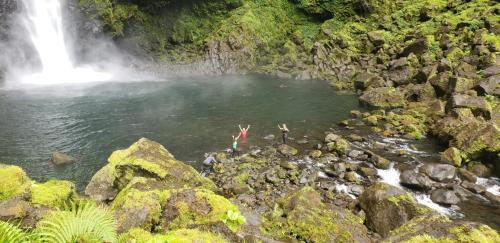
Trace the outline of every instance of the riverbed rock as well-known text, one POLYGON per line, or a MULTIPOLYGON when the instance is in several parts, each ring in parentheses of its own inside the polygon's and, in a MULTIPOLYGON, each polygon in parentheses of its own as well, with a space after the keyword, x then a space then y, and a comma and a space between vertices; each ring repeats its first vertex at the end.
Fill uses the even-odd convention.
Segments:
POLYGON ((456 168, 454 166, 447 164, 432 164, 428 163, 421 166, 419 170, 423 173, 430 177, 433 180, 441 182, 448 181, 452 180, 455 176, 456 172, 456 168))
POLYGON ((140 140, 132 145, 127 149, 114 151, 108 160, 108 164, 96 173, 86 188, 84 192, 96 201, 105 201, 112 200, 117 194, 122 189, 136 176, 151 178, 165 185, 165 189, 172 189, 188 187, 193 188, 204 188, 215 191, 217 190, 215 184, 210 180, 202 176, 192 167, 180 161, 176 160, 172 154, 160 144, 145 138, 141 138, 140 140))
POLYGON ((414 218, 398 228, 394 229, 388 236, 380 242, 453 242, 474 242, 478 241, 487 242, 500 242, 500 237, 497 231, 486 225, 464 221, 453 221, 443 215, 436 214, 429 216, 427 215, 414 218))
POLYGON ((418 173, 413 170, 404 170, 400 175, 400 183, 405 186, 411 188, 422 190, 429 190, 433 187, 433 183, 431 179, 425 175, 418 173))
POLYGON ((375 167, 379 169, 383 169, 385 170, 390 168, 391 163, 389 160, 378 155, 373 154, 371 158, 371 162, 375 165, 375 167))
POLYGON ((323 203, 320 194, 310 187, 303 187, 302 189, 288 193, 282 198, 272 211, 265 215, 263 221, 263 230, 276 239, 290 241, 298 239, 308 242, 368 242, 367 230, 362 220, 350 212, 334 206, 323 203))
POLYGON ((455 191, 443 188, 442 188, 431 191, 431 197, 430 195, 431 200, 435 202, 435 203, 447 205, 455 205, 459 203, 461 201, 455 191))
POLYGON ((52 163, 56 165, 63 165, 72 163, 76 161, 76 159, 66 154, 58 152, 54 152, 52 155, 51 160, 52 163))
POLYGON ((282 155, 287 156, 293 156, 298 154, 298 150, 295 148, 289 145, 285 144, 282 144, 278 146, 278 150, 282 155))
POLYGON ((365 189, 365 191, 360 195, 359 200, 361 207, 366 213, 366 225, 373 230, 383 236, 387 236, 390 231, 400 226, 415 217, 430 212, 430 209, 418 204, 415 199, 410 193, 398 188, 382 182, 378 182, 373 185, 365 189))
POLYGON ((381 108, 395 108, 404 106, 405 102, 404 98, 404 94, 398 89, 391 87, 382 87, 370 89, 364 92, 360 97, 360 101, 371 106, 381 108))
POLYGON ((456 166, 456 167, 460 167, 462 162, 462 157, 459 149, 458 149, 454 147, 451 147, 447 149, 441 154, 441 162, 456 166))
POLYGON ((321 157, 322 153, 321 150, 313 150, 309 152, 309 156, 312 158, 318 159, 317 158, 321 157))
POLYGON ((483 186, 479 185, 478 184, 467 181, 463 181, 461 184, 461 186, 477 194, 481 194, 485 192, 486 190, 487 189, 483 186))
POLYGON ((458 171, 458 176, 464 181, 470 181, 468 182, 476 183, 477 179, 477 176, 473 173, 463 168, 459 168, 458 171))
POLYGON ((8 199, 13 197, 22 196, 28 193, 31 185, 31 181, 26 174, 20 167, 11 165, 0 164, 0 202, 8 199))
POLYGON ((0 220, 5 221, 19 220, 27 216, 28 212, 29 211, 31 207, 30 203, 21 198, 17 197, 16 197, 0 202, 0 220))

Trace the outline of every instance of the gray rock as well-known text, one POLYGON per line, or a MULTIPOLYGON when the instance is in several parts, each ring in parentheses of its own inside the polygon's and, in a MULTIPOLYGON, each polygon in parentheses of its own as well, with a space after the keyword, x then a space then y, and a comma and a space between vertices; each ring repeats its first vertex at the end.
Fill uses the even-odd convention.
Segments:
POLYGON ((398 57, 406 57, 412 53, 418 56, 419 55, 420 55, 427 51, 428 47, 427 41, 424 39, 417 39, 412 43, 405 47, 398 55, 398 57))
POLYGON ((279 144, 278 150, 282 155, 289 156, 293 156, 298 154, 298 150, 289 145, 285 144, 281 144, 280 146, 279 144))
POLYGON ((492 109, 488 102, 482 97, 468 96, 470 95, 460 94, 456 94, 452 96, 451 100, 451 104, 453 108, 467 108, 471 109, 474 113, 478 113, 484 116, 488 119, 492 117, 491 116, 492 109))
POLYGON ((461 186, 475 193, 481 194, 485 192, 486 190, 487 189, 483 186, 473 183, 472 183, 468 181, 463 181, 461 184, 461 186))
POLYGON ((400 181, 402 185, 412 188, 420 189, 425 190, 429 190, 432 188, 433 182, 425 175, 416 172, 412 170, 406 170, 401 173, 400 177, 400 181))
POLYGON ((489 77, 495 75, 500 74, 500 65, 493 65, 495 66, 491 66, 485 69, 484 72, 485 77, 489 77))
POLYGON ((470 181, 468 182, 476 183, 477 179, 476 175, 473 175, 475 174, 471 172, 466 170, 466 169, 461 168, 459 169, 458 170, 458 176, 463 180, 470 181))
POLYGON ((421 167, 420 166, 420 171, 428 176, 432 179, 440 182, 452 180, 455 176, 456 172, 456 168, 454 166, 447 164, 426 164, 421 167))
POLYGON ((348 154, 348 156, 354 159, 356 159, 360 157, 360 156, 364 154, 364 152, 363 151, 355 150, 351 150, 348 154))
POLYGON ((495 75, 481 81, 479 85, 475 89, 482 95, 487 94, 500 96, 500 75, 495 75))
POLYGON ((324 140, 325 140, 325 143, 329 143, 334 142, 342 138, 341 136, 333 133, 328 133, 330 134, 327 134, 324 140))
POLYGON ((437 189, 432 191, 431 194, 431 200, 436 203, 440 204, 449 205, 455 205, 459 203, 460 199, 454 191, 442 188, 441 189, 437 189))
POLYGON ((373 155, 371 158, 372 163, 374 164, 376 168, 381 169, 389 169, 390 167, 390 161, 378 155, 373 155))

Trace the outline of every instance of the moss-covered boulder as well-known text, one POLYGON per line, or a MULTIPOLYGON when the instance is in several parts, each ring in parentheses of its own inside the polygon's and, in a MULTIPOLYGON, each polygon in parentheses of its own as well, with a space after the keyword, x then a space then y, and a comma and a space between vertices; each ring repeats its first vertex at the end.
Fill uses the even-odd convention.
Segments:
POLYGON ((134 228, 120 235, 120 242, 133 243, 167 242, 176 243, 188 243, 197 242, 222 243, 229 242, 220 235, 213 233, 197 230, 199 229, 182 229, 169 232, 166 234, 151 234, 150 232, 140 228, 134 228))
POLYGON ((0 202, 0 220, 7 221, 12 220, 16 220, 21 219, 27 216, 31 207, 29 203, 21 198, 15 197, 10 199, 0 202))
POLYGON ((320 194, 310 187, 305 187, 297 191, 289 193, 284 197, 280 201, 273 210, 263 217, 263 228, 265 232, 274 238, 289 241, 299 240, 305 242, 369 242, 366 228, 363 224, 363 220, 348 211, 323 203, 320 194))
POLYGON ((390 231, 400 226, 415 217, 424 214, 430 214, 434 213, 427 207, 418 204, 414 197, 410 193, 398 188, 382 182, 379 182, 369 187, 360 195, 359 199, 361 207, 366 212, 366 225, 373 230, 383 236, 387 236, 390 231))
POLYGON ((237 206, 232 204, 230 201, 223 197, 215 194, 211 191, 202 189, 187 189, 179 191, 171 191, 165 204, 161 220, 161 226, 163 230, 167 232, 173 230, 185 228, 191 228, 201 226, 221 223, 225 224, 228 228, 234 232, 238 231, 242 225, 246 222, 244 217, 241 214, 237 206))
POLYGON ((26 174, 20 167, 11 165, 0 164, 0 201, 6 200, 12 197, 18 196, 22 196, 24 194, 28 192, 31 185, 31 181, 26 174))
POLYGON ((33 184, 31 187, 31 202, 38 204, 44 205, 53 208, 57 208, 63 206, 72 199, 74 195, 76 195, 74 183, 69 181, 59 180, 50 180, 42 184, 33 184))
POLYGON ((441 154, 441 161, 445 163, 453 165, 457 167, 460 167, 462 162, 462 157, 459 149, 458 149, 454 147, 451 147, 447 149, 441 154))
POLYGON ((142 177, 151 178, 163 184, 167 188, 171 189, 186 188, 204 188, 212 190, 216 190, 216 186, 213 182, 199 174, 194 168, 175 159, 173 155, 159 143, 143 138, 126 149, 115 151, 108 159, 109 163, 96 173, 84 192, 96 201, 104 201, 113 199, 121 189, 122 189, 135 177, 142 177))
POLYGON ((160 193, 157 191, 143 191, 133 188, 127 188, 121 192, 116 199, 112 202, 111 206, 115 211, 115 217, 117 224, 117 228, 118 232, 123 232, 129 229, 137 227, 149 231, 153 230, 155 225, 159 223, 162 210, 160 199, 160 193))
POLYGON ((371 106, 381 108, 392 108, 403 107, 405 104, 405 100, 404 93, 398 89, 391 87, 382 87, 370 89, 364 92, 360 97, 360 101, 371 106))
POLYGON ((381 242, 486 242, 500 242, 500 236, 496 230, 492 229, 488 226, 477 223, 458 221, 452 221, 445 216, 441 215, 434 215, 432 216, 426 216, 416 217, 399 227, 390 232, 390 234, 381 242))

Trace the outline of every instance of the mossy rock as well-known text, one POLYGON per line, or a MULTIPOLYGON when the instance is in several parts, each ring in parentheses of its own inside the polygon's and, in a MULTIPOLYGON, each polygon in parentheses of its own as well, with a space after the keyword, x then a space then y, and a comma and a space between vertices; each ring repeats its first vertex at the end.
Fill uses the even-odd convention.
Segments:
POLYGON ((166 238, 167 242, 172 243, 183 243, 202 242, 206 242, 229 243, 226 239, 220 235, 213 233, 209 232, 201 231, 197 229, 181 229, 173 231, 166 234, 166 238))
POLYGON ((76 195, 74 183, 69 181, 59 180, 50 180, 42 184, 33 184, 31 187, 31 202, 37 204, 45 205, 54 208, 62 207, 72 199, 74 195, 76 195))
POLYGON ((0 201, 6 200, 12 197, 21 196, 29 191, 29 188, 31 184, 30 180, 26 174, 20 167, 11 165, 0 164, 0 201))
POLYGON ((362 96, 360 96, 360 101, 371 106, 379 108, 394 108, 403 107, 405 104, 405 98, 403 93, 398 89, 391 87, 382 87, 378 88, 369 89, 364 92, 362 96))
POLYGON ((484 243, 491 242, 491 243, 500 241, 500 236, 496 230, 490 228, 489 226, 477 223, 460 221, 452 221, 443 215, 434 215, 432 216, 423 216, 414 218, 403 225, 391 231, 388 237, 382 240, 382 242, 407 242, 411 243, 424 242, 442 242, 446 243, 457 242, 471 242, 484 243))
POLYGON ((367 229, 364 227, 362 219, 343 209, 328 205, 323 203, 320 194, 310 187, 305 187, 297 191, 289 193, 281 199, 274 209, 263 217, 263 230, 273 238, 288 241, 293 241, 297 240, 307 242, 368 242, 367 229))
POLYGON ((205 188, 211 190, 217 189, 214 183, 210 180, 202 176, 192 167, 180 161, 176 160, 172 154, 160 144, 142 137, 138 142, 132 144, 129 148, 113 152, 108 161, 109 163, 95 174, 84 192, 96 201, 101 201, 112 200, 120 190, 124 188, 134 177, 145 177, 154 179, 169 187, 167 189, 194 188, 205 188))
POLYGON ((402 225, 413 218, 425 214, 434 214, 435 212, 425 206, 418 204, 415 198, 409 193, 404 190, 382 182, 379 182, 369 187, 360 195, 359 199, 361 207, 366 212, 367 226, 383 236, 387 236, 390 231, 402 225))
POLYGON ((237 232, 246 221, 239 211, 238 207, 225 198, 216 194, 211 191, 202 189, 185 189, 187 190, 175 191, 171 191, 169 196, 164 206, 161 225, 162 229, 167 232, 171 230, 194 227, 219 223, 224 223, 232 232, 237 232))

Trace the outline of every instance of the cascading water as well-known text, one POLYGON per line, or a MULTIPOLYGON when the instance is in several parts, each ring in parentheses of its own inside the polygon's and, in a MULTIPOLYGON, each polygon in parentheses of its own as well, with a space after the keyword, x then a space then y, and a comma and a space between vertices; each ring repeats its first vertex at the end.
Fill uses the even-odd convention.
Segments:
POLYGON ((74 83, 101 81, 109 80, 111 75, 104 72, 99 72, 87 67, 75 67, 70 57, 64 34, 62 11, 62 0, 23 0, 26 12, 23 22, 30 35, 30 38, 39 56, 41 62, 42 68, 40 72, 20 76, 21 81, 26 83, 41 84, 74 83))

